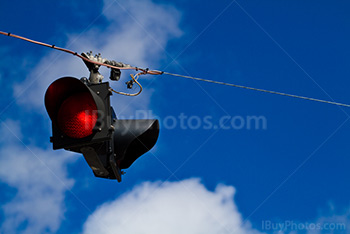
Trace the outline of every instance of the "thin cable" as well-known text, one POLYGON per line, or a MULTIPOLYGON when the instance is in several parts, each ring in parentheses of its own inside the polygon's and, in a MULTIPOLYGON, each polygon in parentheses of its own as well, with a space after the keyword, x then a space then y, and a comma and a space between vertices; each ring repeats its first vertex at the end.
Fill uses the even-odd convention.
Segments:
POLYGON ((240 88, 257 91, 274 94, 291 97, 296 98, 313 101, 324 103, 332 104, 334 105, 346 107, 350 107, 350 105, 331 101, 324 100, 308 97, 296 95, 285 93, 256 88, 228 83, 217 81, 200 78, 182 75, 167 72, 163 72, 163 74, 179 77, 196 80, 201 81, 218 84, 228 86, 240 88))
POLYGON ((120 67, 94 61, 87 58, 81 55, 76 52, 70 50, 45 43, 37 41, 24 37, 7 32, 0 31, 0 34, 7 36, 8 36, 26 41, 36 44, 40 45, 54 49, 68 53, 78 57, 85 61, 102 66, 104 66, 110 68, 122 70, 132 70, 141 71, 143 72, 138 75, 144 74, 157 75, 161 75, 162 73, 161 71, 151 70, 135 67, 120 67))
POLYGON ((139 95, 142 91, 143 90, 141 85, 137 80, 140 74, 141 75, 148 74, 155 75, 159 75, 163 73, 158 71, 153 71, 136 67, 120 67, 112 65, 91 60, 81 55, 76 52, 70 50, 45 43, 33 40, 28 38, 13 34, 0 31, 0 34, 23 40, 29 42, 36 44, 54 49, 68 53, 78 57, 85 61, 102 66, 104 66, 112 69, 127 70, 134 70, 138 71, 138 70, 142 71, 135 75, 136 79, 136 81, 133 75, 131 75, 132 78, 135 83, 138 84, 139 88, 140 88, 139 92, 133 94, 122 92, 116 91, 111 88, 111 91, 115 92, 115 93, 127 96, 135 96, 139 95))
POLYGON ((110 90, 116 93, 128 96, 135 96, 139 95, 142 91, 142 86, 137 80, 139 75, 144 75, 148 74, 153 75, 160 75, 164 74, 172 76, 180 77, 195 80, 207 82, 217 84, 234 87, 257 91, 261 92, 274 94, 312 101, 331 104, 334 105, 346 107, 350 107, 350 105, 336 102, 319 99, 297 95, 262 89, 245 86, 228 83, 217 81, 194 77, 177 74, 161 71, 145 69, 140 68, 136 67, 119 67, 91 60, 77 53, 70 50, 45 43, 37 41, 27 38, 13 34, 0 31, 0 34, 16 38, 30 42, 36 44, 44 46, 65 52, 71 54, 91 63, 110 68, 122 70, 131 70, 142 71, 135 75, 137 79, 131 76, 134 82, 138 84, 140 88, 139 92, 132 94, 121 92, 116 91, 112 89, 110 90))
POLYGON ((27 38, 17 35, 0 31, 0 34, 7 36, 20 39, 26 41, 36 44, 40 45, 54 49, 68 53, 78 57, 85 61, 102 66, 104 66, 110 68, 124 70, 140 70, 144 72, 146 70, 135 67, 119 67, 107 64, 102 63, 95 61, 93 61, 85 57, 84 57, 76 52, 70 50, 45 43, 37 41, 27 38))

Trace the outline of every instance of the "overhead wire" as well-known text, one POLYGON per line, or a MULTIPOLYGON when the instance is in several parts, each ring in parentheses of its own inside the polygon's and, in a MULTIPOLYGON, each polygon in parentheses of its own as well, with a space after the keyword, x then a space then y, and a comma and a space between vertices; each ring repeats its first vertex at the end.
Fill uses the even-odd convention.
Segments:
POLYGON ((350 105, 332 101, 330 101, 319 99, 303 96, 285 93, 281 92, 273 91, 257 88, 250 87, 246 86, 229 83, 211 80, 200 78, 189 76, 181 75, 167 72, 163 72, 163 74, 168 75, 189 79, 207 82, 217 84, 234 87, 263 92, 267 93, 274 94, 296 98, 313 101, 324 103, 331 104, 339 106, 350 107, 350 105))
POLYGON ((324 100, 320 99, 303 96, 274 91, 263 89, 251 87, 224 82, 195 77, 172 73, 164 71, 152 70, 129 66, 127 67, 120 67, 103 63, 96 61, 91 60, 75 52, 68 49, 59 47, 45 43, 37 41, 24 37, 10 33, 0 31, 0 34, 11 37, 16 38, 36 44, 40 45, 65 52, 73 55, 78 57, 83 60, 88 62, 113 69, 125 70, 129 70, 142 71, 135 75, 131 75, 132 82, 136 83, 139 87, 139 91, 133 94, 122 92, 116 91, 112 89, 110 90, 118 94, 129 96, 136 96, 140 94, 143 89, 141 85, 138 81, 139 76, 148 74, 151 75, 162 75, 162 74, 171 76, 178 77, 200 81, 228 86, 267 93, 290 97, 306 100, 324 103, 340 106, 346 107, 350 107, 350 104, 346 104, 337 102, 324 100))
POLYGON ((83 56, 78 53, 65 48, 58 47, 54 45, 49 44, 37 41, 24 37, 10 33, 8 33, 0 31, 0 34, 7 36, 8 36, 26 41, 36 44, 40 45, 54 49, 68 53, 78 57, 83 60, 85 61, 110 68, 124 70, 139 70, 143 71, 145 69, 141 69, 136 67, 120 67, 107 64, 91 60, 83 56))

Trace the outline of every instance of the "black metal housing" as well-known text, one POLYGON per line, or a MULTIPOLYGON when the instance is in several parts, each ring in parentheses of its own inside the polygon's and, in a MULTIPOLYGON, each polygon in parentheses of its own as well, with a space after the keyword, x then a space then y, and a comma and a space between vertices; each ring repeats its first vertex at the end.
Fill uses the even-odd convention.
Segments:
POLYGON ((81 81, 72 77, 63 77, 53 82, 49 87, 45 95, 45 105, 48 113, 52 121, 52 134, 51 141, 55 150, 63 148, 67 150, 83 154, 85 159, 92 170, 95 176, 104 178, 121 180, 121 169, 129 168, 135 160, 148 151, 155 145, 159 134, 159 124, 158 120, 117 120, 113 109, 110 105, 110 91, 108 82, 95 84, 90 84, 85 80, 81 81), (98 110, 98 120, 92 134, 86 137, 79 139, 70 137, 64 134, 59 128, 57 122, 57 115, 62 104, 67 98, 80 92, 87 92, 93 99, 98 110))

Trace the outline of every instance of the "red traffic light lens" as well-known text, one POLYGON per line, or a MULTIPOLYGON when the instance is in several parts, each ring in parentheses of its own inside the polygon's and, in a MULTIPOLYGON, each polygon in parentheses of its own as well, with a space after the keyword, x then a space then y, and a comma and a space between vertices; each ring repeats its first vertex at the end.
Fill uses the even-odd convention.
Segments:
POLYGON ((93 133, 93 129, 97 121, 98 117, 97 108, 95 103, 90 93, 82 92, 71 96, 65 100, 62 104, 58 113, 57 123, 61 131, 71 138, 83 138, 88 136, 93 133))

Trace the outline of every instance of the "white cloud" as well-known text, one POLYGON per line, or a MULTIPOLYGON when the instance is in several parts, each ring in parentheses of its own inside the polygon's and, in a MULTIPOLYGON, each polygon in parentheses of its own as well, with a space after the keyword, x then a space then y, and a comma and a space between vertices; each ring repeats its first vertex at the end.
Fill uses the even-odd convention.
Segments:
POLYGON ((336 212, 332 203, 330 203, 329 211, 320 213, 317 218, 304 221, 296 220, 283 220, 279 219, 269 220, 263 220, 261 225, 261 229, 269 233, 278 234, 296 234, 300 233, 315 234, 329 233, 336 234, 341 234, 350 233, 350 209, 348 208, 340 212, 336 212))
POLYGON ((240 233, 244 234, 251 233, 260 233, 249 226, 249 223, 243 222, 242 218, 234 202, 233 198, 235 190, 232 186, 218 185, 214 191, 209 191, 202 185, 198 179, 189 179, 177 182, 145 182, 118 198, 114 201, 105 203, 94 212, 87 220, 83 229, 83 234, 108 233, 127 233, 131 234, 135 233, 170 234, 174 233, 193 234, 211 234, 240 233))
POLYGON ((6 121, 1 123, 0 135, 7 136, 8 139, 2 138, 0 142, 2 146, 0 150, 0 182, 5 183, 9 186, 16 189, 16 193, 10 202, 1 205, 5 218, 0 228, 0 233, 53 233, 59 228, 61 222, 64 217, 65 206, 64 202, 65 192, 73 186, 73 180, 68 178, 66 169, 68 162, 75 159, 63 152, 60 153, 54 152, 50 149, 45 150, 30 146, 24 146, 21 142, 20 138, 21 134, 18 125, 13 121, 6 121))
MULTIPOLYGON (((91 50, 96 53, 100 52, 104 58, 120 61, 141 67, 156 66, 161 58, 166 54, 164 50, 169 40, 181 36, 181 31, 179 25, 180 15, 178 11, 169 6, 156 4, 148 0, 122 1, 124 2, 106 0, 102 15, 108 20, 109 24, 104 29, 92 27, 79 34, 68 36, 69 40, 66 46, 78 52, 86 52, 91 50)), ((79 59, 70 55, 63 55, 62 52, 54 51, 47 56, 41 59, 39 63, 28 76, 26 80, 14 86, 14 96, 18 99, 17 103, 21 105, 33 107, 44 113, 43 102, 44 93, 51 82, 56 79, 63 76, 74 76, 78 78, 89 75, 84 63, 79 59)), ((127 97, 116 95, 113 96, 115 106, 119 113, 123 115, 131 115, 137 109, 149 110, 149 103, 153 90, 147 87, 139 97, 127 97)), ((118 90, 125 85, 126 79, 121 81, 112 83, 112 87, 118 90)), ((105 77, 106 82, 109 76, 109 70, 101 67, 101 71, 105 77)))
POLYGON ((345 233, 349 234, 350 232, 350 208, 347 208, 345 211, 338 213, 333 209, 332 208, 330 214, 326 215, 322 215, 314 221, 313 222, 309 222, 308 225, 300 226, 303 227, 308 227, 307 232, 309 234, 333 233, 345 233))
MULTIPOLYGON (((0 127, 0 181, 17 190, 15 196, 7 203, 2 205, 4 220, 0 227, 0 233, 54 233, 59 229, 65 210, 65 194, 73 185, 74 181, 67 176, 67 166, 72 157, 67 157, 68 153, 30 146, 26 147, 21 142, 20 122, 9 120, 2 123, 0 127)), ((156 66, 165 55, 164 49, 168 41, 181 35, 179 25, 180 13, 170 6, 156 4, 148 0, 122 1, 106 1, 102 14, 110 23, 103 28, 91 27, 79 34, 68 35, 68 41, 66 45, 61 45, 80 53, 90 51, 102 53, 102 57, 139 66, 152 67, 156 66)), ((14 96, 18 105, 23 107, 22 111, 38 112, 46 115, 44 107, 44 95, 49 84, 58 78, 65 76, 81 77, 89 75, 84 63, 77 58, 67 54, 53 50, 40 60, 27 74, 25 80, 14 85, 14 96)), ((112 96, 112 102, 117 113, 124 116, 133 115, 136 109, 148 110, 153 90, 150 86, 144 90, 141 96, 135 98, 116 95, 112 96)), ((111 84, 114 89, 118 90, 125 86, 125 79, 111 84)), ((101 67, 101 71, 107 82, 109 75, 109 70, 101 67)), ((124 71, 124 76, 128 75, 124 71)))
POLYGON ((22 139, 22 133, 20 127, 20 121, 10 120, 10 119, 1 123, 0 128, 0 132, 3 133, 7 133, 5 134, 0 134, 0 142, 4 144, 10 144, 13 142, 15 142, 19 140, 17 139, 22 139))

